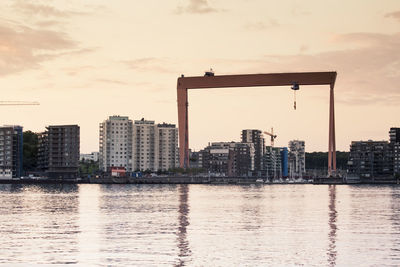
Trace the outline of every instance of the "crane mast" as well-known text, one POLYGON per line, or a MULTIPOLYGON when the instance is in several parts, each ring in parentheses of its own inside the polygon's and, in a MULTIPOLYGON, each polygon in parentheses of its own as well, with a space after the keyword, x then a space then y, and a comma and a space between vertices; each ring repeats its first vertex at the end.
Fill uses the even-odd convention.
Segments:
POLYGON ((271 140, 270 138, 271 142, 271 147, 274 147, 274 141, 276 137, 277 139, 277 135, 274 135, 273 128, 271 128, 271 132, 268 132, 264 131, 263 133, 270 136, 271 140))

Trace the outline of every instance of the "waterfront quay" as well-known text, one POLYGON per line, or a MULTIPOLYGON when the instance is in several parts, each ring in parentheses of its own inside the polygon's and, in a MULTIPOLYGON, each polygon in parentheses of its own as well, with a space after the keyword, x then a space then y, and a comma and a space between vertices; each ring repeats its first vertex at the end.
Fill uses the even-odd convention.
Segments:
POLYGON ((231 177, 211 176, 207 177, 201 176, 164 176, 142 177, 123 177, 101 176, 84 179, 80 178, 72 180, 64 179, 50 179, 42 177, 18 179, 4 179, 0 180, 0 184, 216 184, 246 185, 255 184, 264 184, 268 185, 281 184, 288 184, 286 185, 297 184, 331 185, 352 184, 399 184, 400 180, 391 178, 375 180, 375 179, 355 181, 340 177, 315 177, 312 179, 276 179, 272 180, 264 177, 231 177))

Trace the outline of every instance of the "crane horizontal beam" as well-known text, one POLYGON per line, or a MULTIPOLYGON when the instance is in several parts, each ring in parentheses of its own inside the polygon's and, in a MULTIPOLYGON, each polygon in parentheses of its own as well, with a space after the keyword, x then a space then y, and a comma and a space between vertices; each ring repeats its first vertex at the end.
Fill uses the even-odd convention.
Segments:
POLYGON ((210 88, 243 87, 266 86, 286 86, 295 84, 300 85, 329 85, 333 88, 335 83, 337 72, 304 72, 302 73, 281 73, 259 74, 224 75, 212 76, 205 76, 183 77, 178 78, 178 89, 193 89, 210 88))

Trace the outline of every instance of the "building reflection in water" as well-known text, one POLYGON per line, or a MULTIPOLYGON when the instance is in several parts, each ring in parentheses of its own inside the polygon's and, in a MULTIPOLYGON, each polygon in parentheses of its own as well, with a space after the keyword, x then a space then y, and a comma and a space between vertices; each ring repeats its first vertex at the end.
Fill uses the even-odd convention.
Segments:
POLYGON ((328 262, 329 266, 335 266, 336 264, 337 252, 336 248, 337 228, 337 221, 336 200, 336 186, 334 185, 329 185, 329 231, 328 238, 329 242, 328 251, 328 262))
POLYGON ((400 233, 400 191, 398 186, 393 186, 391 189, 391 209, 393 209, 389 212, 392 214, 390 220, 393 228, 392 232, 396 233, 394 236, 393 240, 393 244, 391 249, 392 251, 391 256, 392 260, 398 260, 398 256, 400 251, 400 238, 397 233, 400 233))
POLYGON ((189 186, 186 184, 182 184, 178 186, 179 194, 179 216, 178 218, 179 222, 179 226, 177 234, 177 238, 178 248, 179 249, 178 254, 179 259, 175 266, 185 266, 189 257, 191 256, 191 251, 189 247, 189 243, 187 237, 187 228, 189 224, 189 220, 188 216, 190 208, 188 202, 189 186))

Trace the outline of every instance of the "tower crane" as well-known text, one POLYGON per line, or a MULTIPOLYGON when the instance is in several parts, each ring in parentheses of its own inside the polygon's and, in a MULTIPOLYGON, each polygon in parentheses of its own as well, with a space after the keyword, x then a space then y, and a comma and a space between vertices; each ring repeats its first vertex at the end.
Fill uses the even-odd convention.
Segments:
POLYGON ((263 133, 270 136, 271 140, 270 138, 271 142, 271 147, 274 147, 274 141, 276 137, 277 139, 277 135, 274 135, 273 128, 271 128, 271 132, 268 132, 264 131, 263 133))
POLYGON ((40 103, 35 101, 0 101, 0 106, 9 106, 26 105, 40 105, 40 103))

